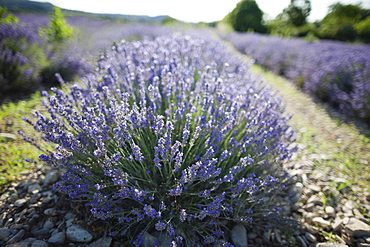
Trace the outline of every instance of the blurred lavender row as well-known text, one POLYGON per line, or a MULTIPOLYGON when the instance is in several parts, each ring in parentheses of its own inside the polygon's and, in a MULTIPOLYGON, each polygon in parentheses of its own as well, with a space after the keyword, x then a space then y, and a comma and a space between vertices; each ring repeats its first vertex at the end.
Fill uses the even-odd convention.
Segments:
POLYGON ((42 65, 46 62, 46 55, 42 47, 43 40, 38 35, 38 28, 30 24, 26 23, 22 25, 14 24, 0 24, 0 85, 1 89, 0 96, 2 99, 7 93, 12 93, 20 89, 23 91, 33 90, 37 84, 41 82, 40 73, 42 69, 42 65))
POLYGON ((294 81, 296 85, 311 95, 331 104, 345 114, 349 116, 358 118, 366 122, 370 120, 370 45, 358 44, 347 44, 342 42, 332 41, 309 42, 299 39, 288 39, 272 36, 248 33, 244 34, 234 33, 230 33, 226 35, 222 35, 224 39, 229 40, 237 50, 252 57, 256 63, 276 73, 294 81))
POLYGON ((115 22, 112 20, 94 19, 85 17, 77 16, 67 18, 67 23, 74 28, 74 35, 71 41, 65 44, 61 44, 56 48, 51 48, 44 38, 40 36, 39 32, 40 28, 46 28, 51 17, 47 15, 31 14, 17 14, 18 23, 0 24, 0 82, 1 90, 0 94, 1 102, 5 102, 9 100, 20 98, 41 89, 53 86, 58 85, 58 81, 55 74, 58 73, 67 81, 72 81, 91 73, 94 69, 96 58, 105 51, 104 50, 115 42, 124 39, 132 40, 149 39, 153 39, 158 36, 170 34, 176 30, 168 27, 156 25, 132 24, 124 24, 115 22))

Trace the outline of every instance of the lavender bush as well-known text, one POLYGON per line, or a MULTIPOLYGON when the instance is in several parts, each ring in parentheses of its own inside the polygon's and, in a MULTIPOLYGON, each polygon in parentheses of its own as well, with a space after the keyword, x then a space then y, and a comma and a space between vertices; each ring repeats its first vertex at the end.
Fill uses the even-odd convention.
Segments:
POLYGON ((0 103, 20 98, 28 95, 42 88, 53 86, 58 84, 54 73, 61 73, 66 79, 71 80, 77 77, 85 75, 92 70, 91 64, 87 63, 83 56, 84 52, 76 51, 72 44, 68 44, 63 47, 59 44, 60 49, 50 49, 50 45, 46 44, 45 39, 39 36, 39 29, 45 22, 45 16, 32 15, 33 19, 26 15, 19 15, 20 23, 0 24, 0 103))
POLYGON ((0 84, 1 90, 0 97, 2 102, 8 94, 19 92, 22 93, 28 93, 36 89, 40 79, 40 74, 43 67, 47 65, 47 57, 42 47, 42 40, 37 35, 37 29, 33 25, 9 23, 11 24, 0 24, 0 84))
POLYGON ((240 223, 250 227, 254 225, 284 227, 278 205, 274 204, 274 196, 284 188, 283 181, 288 177, 281 165, 292 153, 293 134, 284 115, 280 100, 269 89, 264 87, 248 75, 248 67, 218 42, 181 35, 174 35, 148 40, 116 43, 99 60, 96 73, 88 75, 79 83, 60 89, 53 89, 52 96, 45 92, 43 102, 51 116, 45 116, 36 112, 37 121, 33 123, 28 120, 46 141, 56 144, 56 149, 47 151, 39 158, 64 170, 61 182, 55 184, 56 189, 66 194, 79 205, 86 206, 93 221, 106 222, 111 235, 130 240, 133 246, 140 246, 146 233, 156 233, 171 236, 173 245, 192 246, 198 241, 208 244, 219 241, 230 224, 240 223))
POLYGON ((354 116, 366 122, 370 120, 370 83, 370 45, 353 45, 340 42, 330 41, 323 41, 312 43, 297 39, 286 39, 272 36, 256 34, 241 34, 231 33, 222 37, 232 42, 237 50, 251 56, 259 64, 271 70, 292 80, 307 93, 333 105, 349 116, 354 116))

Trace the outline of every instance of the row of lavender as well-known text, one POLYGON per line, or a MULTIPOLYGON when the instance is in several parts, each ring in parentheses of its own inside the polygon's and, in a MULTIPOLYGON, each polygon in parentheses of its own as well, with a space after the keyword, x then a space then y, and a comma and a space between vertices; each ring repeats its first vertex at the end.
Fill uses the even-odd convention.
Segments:
POLYGON ((232 43, 237 50, 250 56, 259 64, 269 69, 294 81, 298 86, 311 95, 331 104, 335 107, 339 108, 342 112, 350 116, 354 116, 366 122, 370 121, 370 45, 354 45, 332 41, 308 42, 298 39, 288 39, 265 35, 248 33, 248 34, 231 33, 223 37, 232 43))
POLYGON ((52 96, 45 92, 43 102, 50 115, 46 116, 36 113, 37 120, 33 123, 28 120, 42 134, 44 139, 57 145, 56 149, 47 151, 40 158, 44 161, 64 169, 63 181, 54 186, 77 203, 87 207, 95 222, 108 228, 110 233, 123 241, 130 240, 133 245, 140 246, 149 234, 166 235, 172 242, 172 246, 192 246, 199 240, 205 245, 218 242, 224 246, 233 246, 224 241, 225 232, 237 223, 250 227, 257 225, 287 228, 278 205, 274 203, 275 195, 284 189, 288 175, 281 166, 283 161, 289 158, 294 150, 292 132, 279 100, 271 90, 249 76, 248 66, 221 44, 215 41, 178 34, 140 41, 123 41, 114 44, 98 61, 97 70, 73 85, 66 84, 64 89, 53 89, 52 96))
POLYGON ((111 43, 120 38, 135 39, 140 39, 147 37, 152 39, 158 35, 168 34, 175 31, 169 28, 151 25, 129 24, 120 24, 109 20, 93 19, 77 16, 68 18, 68 24, 74 28, 74 37, 72 41, 67 44, 60 44, 51 48, 44 38, 39 35, 39 30, 48 26, 51 17, 46 15, 24 14, 19 14, 15 16, 20 20, 16 23, 0 24, 0 102, 7 101, 8 97, 16 98, 35 91, 41 88, 49 87, 58 84, 54 73, 58 73, 68 80, 72 80, 77 77, 85 75, 93 70, 93 63, 90 62, 111 43))
POLYGON ((86 64, 82 53, 75 53, 71 52, 66 47, 58 49, 50 49, 50 45, 39 34, 40 27, 47 27, 49 16, 39 16, 33 15, 32 20, 22 19, 17 23, 4 23, 0 24, 0 85, 1 89, 0 94, 0 103, 15 98, 29 94, 42 87, 46 87, 55 84, 56 80, 54 74, 58 72, 70 79, 77 75, 83 75, 91 71, 91 67, 86 64))

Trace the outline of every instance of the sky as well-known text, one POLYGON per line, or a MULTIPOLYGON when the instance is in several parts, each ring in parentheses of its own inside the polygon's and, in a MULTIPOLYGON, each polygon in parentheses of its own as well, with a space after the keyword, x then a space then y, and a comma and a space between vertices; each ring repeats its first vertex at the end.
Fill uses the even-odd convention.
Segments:
MULTIPOLYGON (((42 2, 49 2, 61 8, 76 10, 95 13, 109 13, 116 14, 139 15, 157 16, 162 15, 168 15, 179 20, 190 22, 209 22, 218 21, 224 18, 228 13, 232 11, 240 0, 32 0, 42 2)), ((370 8, 370 0, 311 0, 312 11, 309 17, 309 21, 321 20, 328 12, 328 6, 334 3, 339 2, 346 4, 354 4, 363 3, 363 7, 370 8)), ((264 19, 273 19, 285 9, 289 4, 291 0, 256 0, 259 7, 265 14, 264 19)))

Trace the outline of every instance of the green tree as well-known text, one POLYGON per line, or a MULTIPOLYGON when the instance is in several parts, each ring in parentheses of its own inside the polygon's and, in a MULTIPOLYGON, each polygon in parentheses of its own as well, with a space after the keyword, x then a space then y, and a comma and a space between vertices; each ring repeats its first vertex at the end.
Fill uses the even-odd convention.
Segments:
POLYGON ((0 23, 18 23, 19 19, 15 17, 15 16, 11 14, 7 14, 7 8, 3 7, 0 7, 0 23))
POLYGON ((51 19, 48 25, 48 28, 44 28, 40 29, 40 34, 46 38, 48 42, 53 43, 63 43, 71 39, 73 32, 73 28, 67 24, 65 19, 60 8, 54 7, 54 12, 51 16, 51 19))
POLYGON ((310 15, 311 9, 311 4, 310 0, 291 0, 291 1, 290 5, 286 8, 284 9, 282 14, 284 19, 290 24, 296 27, 299 27, 304 25, 308 22, 306 20, 309 15, 310 15))
POLYGON ((340 3, 336 3, 329 7, 329 12, 324 18, 321 22, 321 25, 319 29, 319 33, 321 38, 329 39, 333 39, 345 41, 354 41, 358 35, 356 29, 354 25, 362 20, 365 10, 359 5, 344 5, 340 3))
POLYGON ((266 25, 269 33, 273 35, 277 35, 287 37, 297 37, 314 36, 314 31, 315 27, 312 23, 308 23, 306 19, 309 15, 311 10, 311 5, 310 0, 291 0, 291 3, 279 14, 275 20, 266 21, 266 25))
POLYGON ((354 28, 359 36, 359 37, 363 42, 370 43, 370 16, 367 16, 365 19, 360 22, 353 25, 354 28))
POLYGON ((235 31, 244 32, 249 31, 253 31, 261 33, 266 33, 266 27, 262 23, 263 13, 258 6, 255 0, 241 0, 237 5, 226 17, 226 21, 232 26, 235 31))

